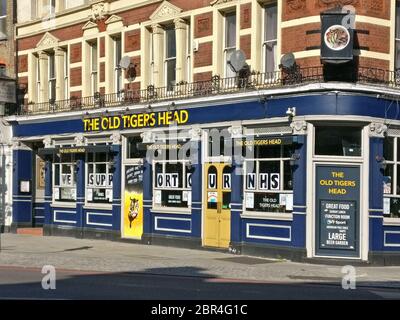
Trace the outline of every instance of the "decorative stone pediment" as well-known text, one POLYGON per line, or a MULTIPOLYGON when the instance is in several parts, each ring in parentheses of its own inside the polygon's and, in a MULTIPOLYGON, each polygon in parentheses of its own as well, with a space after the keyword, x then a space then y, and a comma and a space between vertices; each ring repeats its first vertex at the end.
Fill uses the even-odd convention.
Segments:
POLYGON ((212 6, 225 3, 230 2, 233 0, 214 0, 210 2, 210 6, 212 6))
POLYGON ((150 17, 150 20, 154 21, 159 20, 171 18, 175 18, 178 15, 183 11, 182 9, 168 2, 169 1, 164 1, 155 11, 150 17))
POLYGON ((46 33, 38 43, 36 47, 38 49, 47 49, 57 47, 60 40, 48 32, 46 32, 46 33))
POLYGON ((106 26, 107 25, 120 22, 122 23, 123 19, 120 17, 116 15, 111 15, 105 22, 106 26))
POLYGON ((88 21, 82 28, 82 30, 87 30, 91 29, 98 28, 98 26, 95 22, 91 21, 88 21))

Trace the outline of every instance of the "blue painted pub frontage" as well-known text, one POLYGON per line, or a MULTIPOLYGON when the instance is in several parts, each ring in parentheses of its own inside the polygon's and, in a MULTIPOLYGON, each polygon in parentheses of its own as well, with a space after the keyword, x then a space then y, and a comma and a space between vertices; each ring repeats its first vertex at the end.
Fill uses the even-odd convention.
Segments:
POLYGON ((400 124, 394 95, 378 95, 379 89, 361 90, 355 86, 327 84, 323 86, 276 90, 178 101, 94 111, 79 111, 41 116, 16 116, 9 119, 13 126, 14 139, 13 204, 13 227, 43 226, 45 235, 66 235, 80 237, 106 238, 111 240, 128 239, 145 243, 191 247, 221 248, 237 253, 286 258, 298 261, 331 259, 345 263, 350 260, 387 265, 400 263, 400 124))

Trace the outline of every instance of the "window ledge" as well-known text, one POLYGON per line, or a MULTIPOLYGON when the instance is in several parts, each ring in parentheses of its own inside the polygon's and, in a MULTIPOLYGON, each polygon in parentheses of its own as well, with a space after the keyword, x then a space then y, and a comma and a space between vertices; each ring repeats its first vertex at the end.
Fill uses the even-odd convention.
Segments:
POLYGON ((166 214, 191 215, 191 209, 187 209, 175 208, 168 209, 162 208, 151 208, 150 211, 152 213, 159 213, 163 214, 164 213, 166 214))
POLYGON ((106 205, 98 204, 85 204, 83 207, 83 209, 96 210, 106 210, 111 211, 112 209, 112 204, 104 204, 106 205))
POLYGON ((384 217, 383 221, 383 225, 388 226, 400 226, 400 218, 390 218, 384 217))
POLYGON ((54 207, 57 208, 72 208, 76 209, 76 202, 70 203, 58 202, 54 202, 49 205, 54 208, 54 207))
POLYGON ((242 218, 251 219, 255 219, 274 220, 293 221, 293 214, 291 213, 272 213, 256 212, 244 211, 241 215, 242 218))

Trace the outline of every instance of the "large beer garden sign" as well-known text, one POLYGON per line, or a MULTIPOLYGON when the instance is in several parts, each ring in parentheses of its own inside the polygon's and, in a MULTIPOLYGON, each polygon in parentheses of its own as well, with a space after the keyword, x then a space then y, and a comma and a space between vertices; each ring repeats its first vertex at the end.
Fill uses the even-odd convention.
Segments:
POLYGON ((360 201, 360 168, 349 166, 331 166, 319 165, 316 169, 316 255, 341 256, 352 256, 357 257, 359 254, 359 223, 360 201))
POLYGON ((178 110, 174 111, 166 111, 160 112, 144 113, 121 115, 117 115, 89 118, 83 118, 84 132, 100 131, 119 130, 141 128, 146 128, 168 126, 175 124, 178 125, 182 125, 187 123, 189 119, 189 112, 186 110, 178 110))

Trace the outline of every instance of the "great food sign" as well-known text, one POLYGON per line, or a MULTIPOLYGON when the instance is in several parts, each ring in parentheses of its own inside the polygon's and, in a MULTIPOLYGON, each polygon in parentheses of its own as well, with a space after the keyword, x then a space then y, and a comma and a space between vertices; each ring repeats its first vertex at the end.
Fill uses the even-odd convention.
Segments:
POLYGON ((157 127, 162 126, 167 126, 175 124, 180 125, 186 124, 189 119, 189 112, 186 110, 178 110, 174 111, 169 111, 145 113, 122 115, 117 115, 83 119, 84 130, 85 132, 100 131, 117 130, 141 128, 157 127))
POLYGON ((319 165, 316 169, 316 182, 317 186, 316 191, 316 216, 317 254, 324 255, 357 256, 359 251, 359 226, 360 194, 360 171, 359 167, 342 166, 342 167, 319 165))

